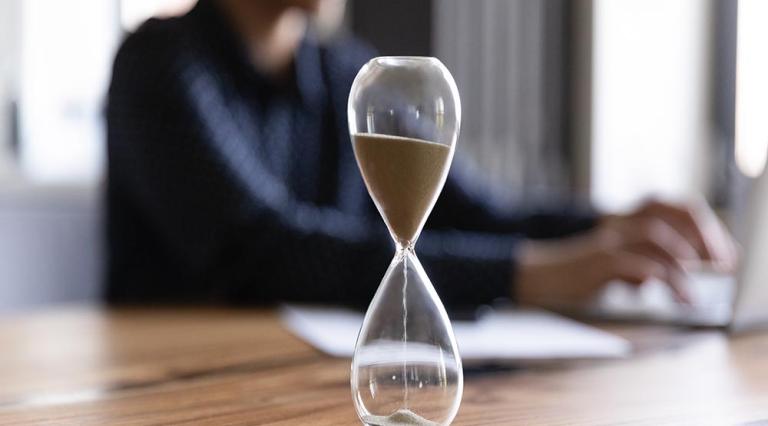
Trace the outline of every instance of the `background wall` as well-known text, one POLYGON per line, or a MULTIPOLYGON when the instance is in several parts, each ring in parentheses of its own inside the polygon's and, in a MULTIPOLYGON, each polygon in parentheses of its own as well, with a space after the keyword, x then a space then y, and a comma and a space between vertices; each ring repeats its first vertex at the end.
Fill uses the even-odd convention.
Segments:
POLYGON ((14 131, 13 112, 13 101, 18 97, 18 72, 20 61, 21 6, 21 0, 0 0, 0 58, 3 58, 0 62, 0 186, 15 177, 16 173, 11 152, 12 139, 14 131))
POLYGON ((23 186, 0 188, 0 313, 53 303, 97 301, 101 293, 102 266, 104 257, 102 233, 101 200, 96 188, 85 186, 23 186))
MULTIPOLYGON (((714 174, 727 174, 733 151, 733 124, 722 126, 732 114, 733 86, 733 61, 735 40, 716 32, 723 14, 713 9, 736 0, 540 0, 350 0, 346 26, 389 55, 437 55, 455 75, 462 96, 464 117, 459 153, 475 172, 478 187, 493 187, 510 202, 525 205, 575 196, 591 197, 602 207, 618 211, 651 193, 684 198, 698 193, 726 195, 732 189, 714 174)), ((189 0, 75 0, 64 2, 45 0, 0 0, 0 277, 0 310, 46 303, 95 299, 98 293, 102 249, 100 189, 103 143, 100 113, 112 55, 122 32, 133 28, 149 14, 178 14, 191 5, 189 0), (11 101, 17 101, 20 116, 12 117, 11 101), (16 118, 21 125, 13 139, 16 118)))

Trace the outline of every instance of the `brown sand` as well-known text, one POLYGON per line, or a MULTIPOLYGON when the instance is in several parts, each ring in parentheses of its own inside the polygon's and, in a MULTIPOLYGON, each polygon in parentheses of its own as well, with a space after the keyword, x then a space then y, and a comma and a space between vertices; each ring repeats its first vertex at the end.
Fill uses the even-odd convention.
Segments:
POLYGON ((356 134, 353 138, 354 149, 358 164, 369 191, 390 230, 395 236, 400 244, 406 246, 414 242, 435 202, 442 188, 450 163, 451 151, 448 146, 423 140, 374 134, 356 134))
POLYGON ((427 420, 415 413, 406 409, 401 409, 388 416, 366 416, 363 420, 368 426, 438 426, 438 423, 427 420))

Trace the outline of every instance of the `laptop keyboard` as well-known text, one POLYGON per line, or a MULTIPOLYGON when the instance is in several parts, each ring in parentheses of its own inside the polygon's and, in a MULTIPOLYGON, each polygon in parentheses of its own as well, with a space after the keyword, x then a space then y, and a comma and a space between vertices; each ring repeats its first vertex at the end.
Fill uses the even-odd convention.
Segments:
POLYGON ((618 318, 644 318, 707 324, 726 322, 730 315, 735 294, 735 279, 728 274, 702 273, 691 273, 686 286, 691 297, 691 306, 676 302, 670 289, 665 283, 658 281, 648 282, 638 288, 619 282, 610 283, 600 296, 595 309, 599 315, 618 318))

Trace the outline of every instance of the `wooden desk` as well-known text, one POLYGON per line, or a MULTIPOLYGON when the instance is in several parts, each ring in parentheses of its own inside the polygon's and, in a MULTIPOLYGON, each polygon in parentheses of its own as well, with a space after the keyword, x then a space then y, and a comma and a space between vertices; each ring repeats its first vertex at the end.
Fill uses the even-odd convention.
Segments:
MULTIPOLYGON (((349 361, 326 358, 285 331, 272 313, 264 311, 187 310, 136 310, 114 311, 83 309, 53 311, 0 318, 0 424, 188 424, 359 425, 352 406, 348 381, 349 361)), ((468 374, 457 425, 482 425, 542 424, 561 425, 763 424, 768 421, 768 334, 749 335, 730 340, 717 331, 685 331, 672 328, 613 326, 610 331, 618 332, 638 343, 639 354, 628 360, 567 362, 541 365, 490 374, 468 374)))

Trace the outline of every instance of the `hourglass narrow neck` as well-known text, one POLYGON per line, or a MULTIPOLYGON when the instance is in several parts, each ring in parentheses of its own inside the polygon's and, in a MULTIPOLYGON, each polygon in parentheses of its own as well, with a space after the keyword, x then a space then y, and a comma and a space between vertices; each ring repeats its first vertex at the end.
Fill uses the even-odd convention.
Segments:
POLYGON ((398 241, 397 243, 396 241, 396 250, 397 256, 404 256, 408 254, 415 254, 414 248, 415 244, 415 242, 402 243, 398 241))

